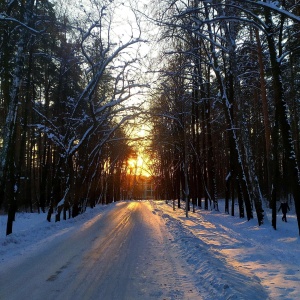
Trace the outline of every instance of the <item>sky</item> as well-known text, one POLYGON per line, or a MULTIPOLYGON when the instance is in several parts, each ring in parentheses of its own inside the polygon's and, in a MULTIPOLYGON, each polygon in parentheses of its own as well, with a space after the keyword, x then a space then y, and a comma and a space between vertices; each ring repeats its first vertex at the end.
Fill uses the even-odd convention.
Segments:
MULTIPOLYGON (((197 209, 196 213, 189 212, 189 218, 186 218, 184 208, 173 210, 171 201, 167 204, 163 201, 151 201, 146 203, 152 213, 145 218, 145 222, 149 221, 151 214, 155 218, 153 222, 160 227, 166 240, 162 245, 160 241, 154 244, 150 254, 143 256, 145 265, 141 268, 146 272, 143 281, 144 289, 150 291, 151 297, 145 299, 161 299, 161 287, 157 286, 155 292, 153 287, 154 273, 149 274, 144 270, 147 264, 152 265, 157 259, 172 256, 172 260, 164 259, 159 273, 164 272, 166 282, 173 282, 173 278, 184 278, 180 274, 164 271, 170 269, 170 263, 175 260, 176 266, 181 265, 188 269, 186 280, 193 283, 204 299, 212 300, 237 299, 243 299, 260 300, 264 299, 279 300, 293 300, 300 299, 300 240, 298 234, 297 222, 293 206, 287 216, 287 223, 281 221, 281 214, 278 212, 278 230, 273 230, 270 223, 271 211, 266 207, 267 218, 262 226, 258 226, 255 218, 249 221, 224 214, 224 202, 220 199, 219 206, 221 211, 206 211, 197 209)), ((98 206, 94 209, 89 209, 83 214, 74 219, 53 223, 46 222, 45 214, 18 213, 14 227, 14 233, 6 237, 5 232, 6 216, 0 216, 0 269, 3 275, 13 262, 25 260, 29 253, 33 256, 45 247, 50 249, 59 242, 70 239, 71 235, 76 235, 124 202, 119 202, 104 206, 98 206)), ((172 297, 165 299, 179 299, 182 292, 189 294, 189 285, 180 284, 182 291, 178 289, 172 297)))

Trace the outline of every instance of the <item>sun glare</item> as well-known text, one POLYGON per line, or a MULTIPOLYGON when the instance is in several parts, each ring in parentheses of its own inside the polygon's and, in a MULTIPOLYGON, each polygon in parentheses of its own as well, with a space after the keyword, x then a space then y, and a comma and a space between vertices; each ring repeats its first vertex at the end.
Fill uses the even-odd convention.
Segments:
POLYGON ((127 173, 130 174, 140 176, 151 177, 152 175, 150 168, 151 164, 151 159, 147 153, 147 149, 149 145, 149 141, 148 136, 151 131, 150 125, 146 122, 140 118, 136 118, 133 122, 128 123, 126 129, 127 129, 126 134, 131 138, 130 145, 134 149, 135 155, 128 158, 127 163, 127 173))
POLYGON ((136 165, 136 160, 131 158, 129 159, 128 160, 128 166, 130 169, 135 168, 137 164, 136 165))
POLYGON ((151 173, 148 166, 149 162, 147 158, 143 154, 139 154, 136 158, 130 158, 127 163, 128 163, 128 173, 134 175, 149 177, 151 176, 151 173))

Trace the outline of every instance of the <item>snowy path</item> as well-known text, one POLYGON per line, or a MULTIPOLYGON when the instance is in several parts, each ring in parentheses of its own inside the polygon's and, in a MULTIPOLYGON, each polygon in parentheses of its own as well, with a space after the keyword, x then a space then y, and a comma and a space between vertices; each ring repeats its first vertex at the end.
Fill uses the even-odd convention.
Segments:
POLYGON ((298 236, 296 215, 293 211, 288 214, 288 223, 278 222, 278 230, 274 231, 268 221, 270 213, 267 209, 265 224, 259 227, 255 219, 249 221, 224 214, 224 201, 219 201, 220 212, 199 209, 187 218, 183 209, 172 210, 172 203, 167 204, 163 201, 119 202, 90 209, 76 218, 65 221, 48 223, 44 214, 18 212, 13 235, 5 236, 6 217, 0 215, 0 300, 38 300, 42 299, 57 300, 114 300, 190 300, 293 300, 300 299, 300 240, 298 236))
POLYGON ((39 247, 32 253, 27 254, 5 264, 0 271, 0 299, 6 300, 37 299, 58 299, 99 299, 103 300, 140 299, 202 299, 196 288, 196 284, 191 274, 193 274, 186 262, 176 257, 176 253, 169 251, 172 239, 161 218, 152 211, 151 205, 147 202, 122 202, 87 222, 77 229, 67 234, 67 238, 57 238, 49 242, 43 247, 39 247))

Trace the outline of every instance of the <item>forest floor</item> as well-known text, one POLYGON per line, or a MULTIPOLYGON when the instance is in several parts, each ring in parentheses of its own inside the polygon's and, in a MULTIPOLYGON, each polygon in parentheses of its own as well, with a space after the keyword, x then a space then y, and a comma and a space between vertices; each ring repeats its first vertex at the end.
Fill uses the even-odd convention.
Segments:
POLYGON ((270 213, 268 209, 265 223, 259 227, 255 219, 249 221, 224 214, 224 203, 220 201, 220 212, 200 210, 192 213, 186 219, 184 210, 180 209, 173 211, 171 201, 167 204, 163 201, 125 201, 90 209, 76 218, 65 221, 47 223, 45 214, 18 213, 12 235, 5 237, 6 216, 0 216, 0 300, 37 299, 99 299, 103 300, 166 299, 196 300, 205 299, 212 300, 235 299, 275 299, 294 300, 300 298, 300 242, 295 214, 292 212, 287 215, 288 223, 282 222, 279 214, 277 231, 273 230, 268 219, 270 213))

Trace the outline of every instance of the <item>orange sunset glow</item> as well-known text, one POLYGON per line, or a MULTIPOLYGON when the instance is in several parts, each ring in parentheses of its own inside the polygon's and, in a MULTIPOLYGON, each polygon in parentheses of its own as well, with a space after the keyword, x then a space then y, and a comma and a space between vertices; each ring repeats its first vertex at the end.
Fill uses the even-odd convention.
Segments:
POLYGON ((139 153, 137 157, 136 158, 134 157, 129 158, 128 163, 128 170, 127 172, 132 175, 135 175, 149 177, 151 176, 151 173, 149 167, 149 159, 146 154, 139 153))
POLYGON ((134 121, 136 122, 129 124, 127 133, 132 139, 131 145, 135 150, 135 155, 132 155, 127 161, 127 173, 133 175, 140 176, 151 177, 151 172, 150 168, 151 164, 151 160, 146 150, 147 144, 149 143, 148 136, 150 131, 149 124, 134 121))

